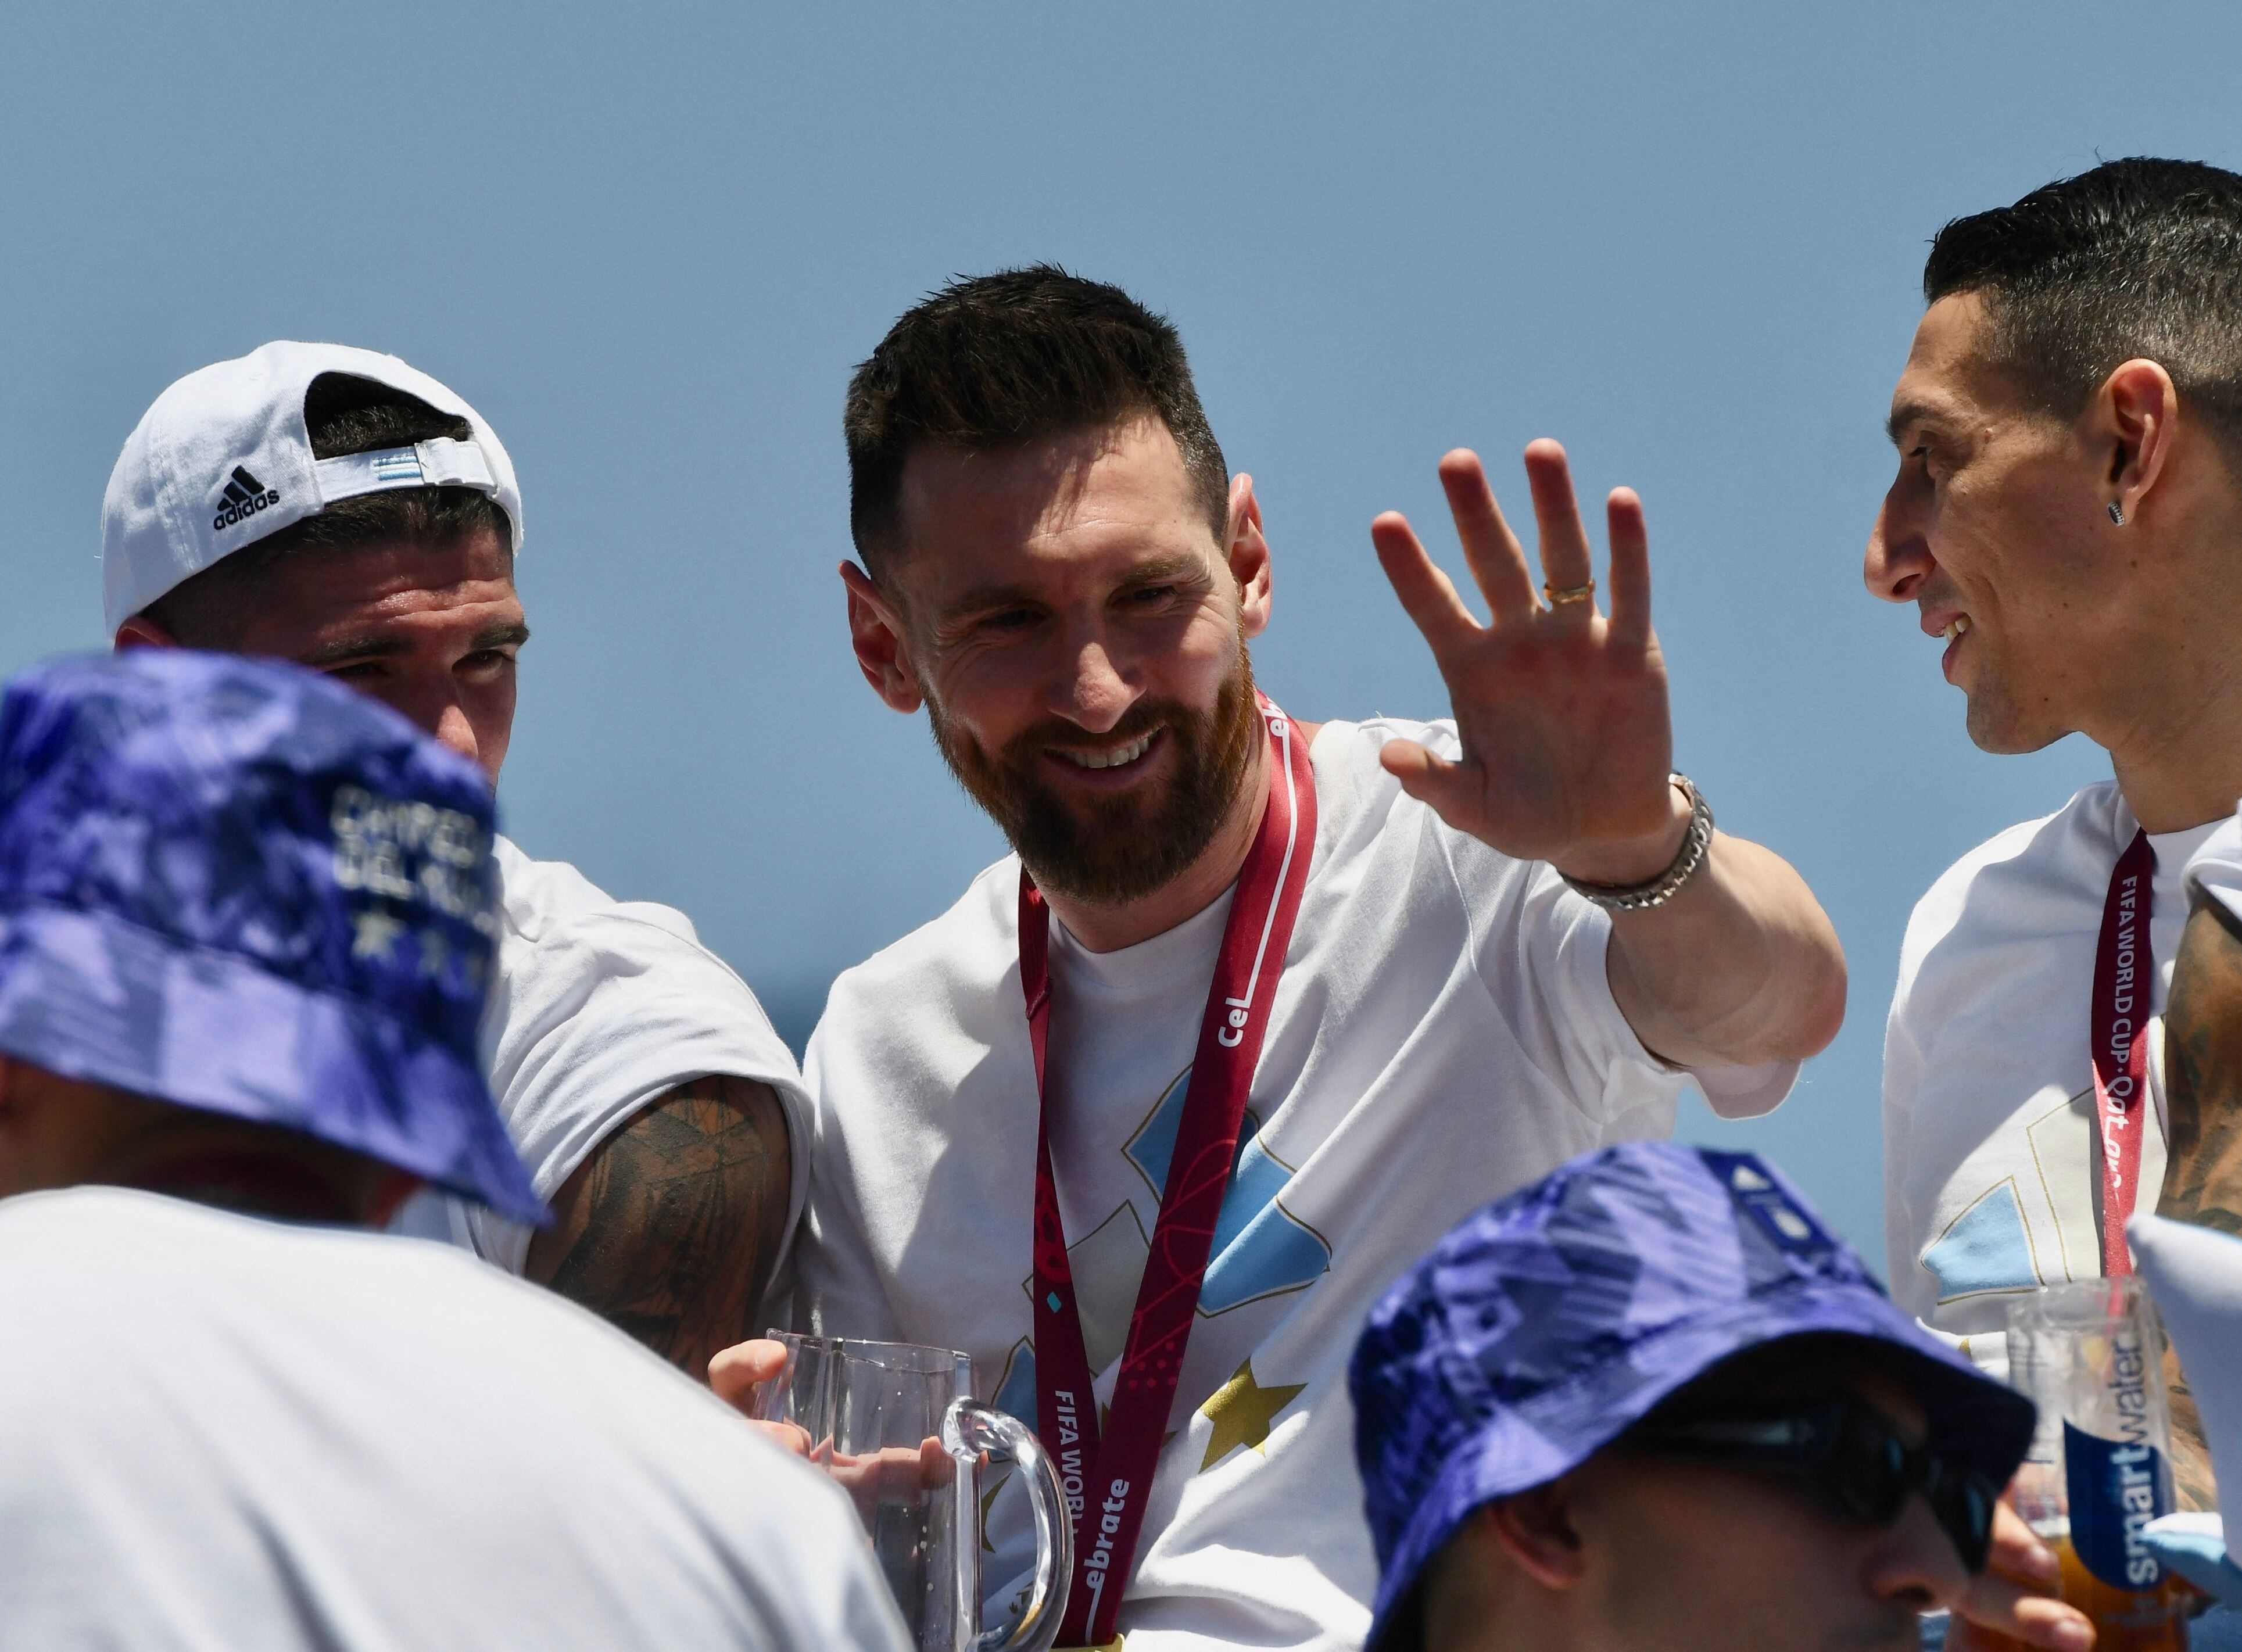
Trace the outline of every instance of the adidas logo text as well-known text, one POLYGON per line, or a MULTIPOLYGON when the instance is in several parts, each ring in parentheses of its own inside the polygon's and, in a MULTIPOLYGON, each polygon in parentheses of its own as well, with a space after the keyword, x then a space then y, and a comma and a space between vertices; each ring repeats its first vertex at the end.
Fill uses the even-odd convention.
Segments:
POLYGON ((220 507, 212 520, 213 532, 225 529, 279 502, 279 492, 268 489, 244 467, 237 466, 223 490, 220 507))

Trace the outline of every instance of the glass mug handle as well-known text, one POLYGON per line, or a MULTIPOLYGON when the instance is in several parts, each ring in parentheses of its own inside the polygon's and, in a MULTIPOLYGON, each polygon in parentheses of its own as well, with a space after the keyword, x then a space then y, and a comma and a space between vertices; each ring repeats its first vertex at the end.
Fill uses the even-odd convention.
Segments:
MULTIPOLYGON (((989 1630, 963 1642, 975 1652, 1047 1652, 1056 1641, 1073 1572, 1071 1527, 1059 1476, 1051 1459, 1030 1429, 1010 1415, 972 1399, 959 1399, 950 1407, 943 1424, 943 1448, 957 1461, 958 1550, 961 1557, 977 1553, 979 1512, 971 1470, 983 1451, 998 1450, 1009 1454, 1018 1467, 1031 1501, 1037 1533, 1035 1578, 1030 1600, 1011 1631, 989 1630)), ((977 1625, 981 1603, 977 1599, 961 1601, 963 1622, 977 1625)), ((961 1577, 961 1592, 972 1592, 961 1577)))

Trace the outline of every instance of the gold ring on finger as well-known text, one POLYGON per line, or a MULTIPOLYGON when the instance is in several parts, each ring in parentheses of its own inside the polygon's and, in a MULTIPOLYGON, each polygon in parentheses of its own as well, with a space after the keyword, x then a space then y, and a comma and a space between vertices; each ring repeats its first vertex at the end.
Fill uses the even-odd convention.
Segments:
POLYGON ((1596 588, 1595 582, 1592 578, 1582 584, 1561 589, 1553 588, 1545 583, 1542 588, 1544 597, 1553 608, 1566 604, 1592 600, 1596 588))

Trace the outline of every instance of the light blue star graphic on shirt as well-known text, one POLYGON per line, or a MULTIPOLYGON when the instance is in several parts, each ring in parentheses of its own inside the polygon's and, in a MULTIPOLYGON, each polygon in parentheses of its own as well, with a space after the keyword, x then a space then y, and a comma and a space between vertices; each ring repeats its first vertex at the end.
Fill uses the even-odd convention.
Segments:
POLYGON ((1035 1427, 1039 1407, 1036 1380, 1036 1362, 1033 1344, 1028 1338, 1020 1338, 1008 1355, 1005 1372, 990 1402, 997 1408, 1035 1427))
POLYGON ((1922 1262, 1940 1281, 1940 1301, 1990 1292, 2011 1292, 2032 1288, 2041 1283, 2013 1177, 1996 1184, 1963 1212, 1923 1254, 1922 1262))
MULTIPOLYGON (((1198 1304, 1201 1314, 1218 1314, 1265 1297, 1306 1287, 1329 1269, 1332 1250, 1322 1236, 1285 1210, 1279 1199, 1295 1172, 1272 1154, 1260 1138, 1260 1121, 1249 1109, 1240 1128, 1240 1147, 1213 1237, 1212 1254, 1198 1304)), ((1164 1190, 1188 1091, 1188 1069, 1172 1082, 1124 1151, 1158 1198, 1164 1190)))

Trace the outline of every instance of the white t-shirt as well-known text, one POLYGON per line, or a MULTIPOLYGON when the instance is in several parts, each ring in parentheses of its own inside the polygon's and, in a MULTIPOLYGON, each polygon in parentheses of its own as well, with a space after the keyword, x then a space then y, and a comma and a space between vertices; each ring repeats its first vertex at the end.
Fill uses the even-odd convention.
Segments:
MULTIPOLYGON (((1132 1652, 1223 1646, 1354 1648, 1366 1632, 1377 1570, 1362 1511, 1344 1370, 1375 1298, 1464 1215, 1601 1143, 1669 1134, 1683 1075, 1649 1057, 1615 1005, 1605 974, 1608 919, 1541 864, 1515 862, 1445 826, 1379 767, 1378 749, 1399 735, 1454 754, 1453 727, 1383 722, 1326 724, 1312 746, 1319 815, 1314 856, 1264 1048, 1121 1622, 1132 1652)), ((826 1333, 929 1342, 970 1353, 980 1393, 1033 1426, 1037 1418, 1030 1275, 1037 1099, 1017 958, 1017 861, 1007 858, 981 875, 949 913, 837 980, 806 1061, 818 1126, 809 1227, 801 1243, 801 1314, 826 1333)), ((1145 944, 1096 956, 1053 923, 1051 1073, 1055 1172, 1091 1360, 1108 1399, 1152 1229, 1229 898, 1145 944)), ((1001 1595, 1032 1558, 1026 1500, 1007 1483, 990 1508, 988 1581, 1001 1595)), ((1715 1074, 1713 1087, 1730 1112, 1772 1107, 1796 1068, 1715 1074)))
MULTIPOLYGON (((614 901, 566 863, 533 861, 503 836, 495 839, 501 923, 493 985, 481 1028, 481 1051, 495 1100, 540 1197, 548 1199, 607 1136, 668 1089, 715 1073, 767 1083, 785 1108, 793 1161, 787 1232, 793 1232, 808 1190, 809 1101, 794 1060, 744 981, 701 943, 686 915, 657 903, 614 901)), ((533 1229, 466 1199, 430 1189, 406 1204, 392 1231, 459 1244, 518 1274, 525 1266, 533 1229)))
POLYGON ((134 1190, 88 1186, 0 1201, 0 1652, 428 1652, 429 1648, 605 1652, 628 1648, 903 1650, 902 1628, 847 1499, 814 1471, 765 1443, 700 1387, 589 1314, 446 1247, 359 1231, 265 1221, 134 1190))
MULTIPOLYGON (((2111 781, 2084 788, 2055 815, 2009 829, 1956 863, 1917 903, 1906 934, 1887 1034, 1884 1091, 1888 1261, 1894 1299, 1934 1329, 1957 1339, 1990 1372, 2005 1374, 2004 1320, 2009 1300, 2024 1289, 2101 1274, 2098 1128, 2089 1044, 2094 963, 2112 870, 2139 826, 2111 781)), ((2182 878, 2190 856, 2214 829, 2208 825, 2151 837, 2157 856, 2150 935, 2154 958, 2148 1064, 2157 1128, 2143 1133, 2139 1210, 2152 1210, 2165 1161, 2162 1014, 2187 909, 2182 878)))
POLYGON ((2242 813, 2217 823, 2189 861, 2186 869, 2186 883, 2215 899, 2237 917, 2242 917, 2242 813))

